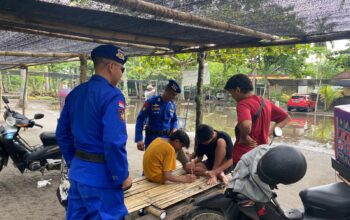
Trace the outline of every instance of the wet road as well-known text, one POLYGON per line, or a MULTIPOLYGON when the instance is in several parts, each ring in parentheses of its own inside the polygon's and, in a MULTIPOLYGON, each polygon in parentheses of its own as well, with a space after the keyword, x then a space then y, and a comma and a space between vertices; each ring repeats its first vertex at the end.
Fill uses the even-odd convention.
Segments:
MULTIPOLYGON (((327 149, 333 149, 333 136, 334 132, 333 117, 329 116, 315 115, 311 113, 301 112, 289 112, 293 120, 283 129, 284 133, 283 138, 278 140, 279 143, 283 143, 309 147, 313 147, 327 149)), ((219 102, 203 103, 203 122, 209 124, 215 128, 215 129, 225 131, 234 137, 234 127, 236 124, 236 114, 234 105, 229 106, 219 102)), ((188 103, 185 102, 181 103, 177 103, 177 113, 180 118, 180 126, 186 126, 186 130, 190 132, 194 132, 195 124, 195 103, 193 102, 188 103), (185 120, 187 114, 187 121, 185 125, 185 120)), ((142 108, 143 102, 137 102, 133 101, 128 106, 127 119, 127 123, 134 124, 137 117, 138 111, 142 108)))

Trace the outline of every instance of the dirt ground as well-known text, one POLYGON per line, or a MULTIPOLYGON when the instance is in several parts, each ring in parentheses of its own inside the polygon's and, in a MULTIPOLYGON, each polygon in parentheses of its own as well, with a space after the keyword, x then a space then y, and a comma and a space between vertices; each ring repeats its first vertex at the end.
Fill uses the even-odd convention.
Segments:
MULTIPOLYGON (((45 173, 44 179, 52 179, 52 185, 44 188, 36 188, 37 181, 41 179, 41 174, 38 172, 32 172, 28 171, 22 174, 14 167, 10 161, 9 165, 2 170, 0 174, 0 219, 14 220, 15 219, 64 219, 65 215, 65 211, 59 204, 55 194, 59 180, 59 171, 50 171, 45 173)), ((299 146, 306 157, 308 164, 308 169, 307 173, 303 179, 297 183, 289 186, 282 186, 277 190, 278 200, 284 209, 291 208, 301 208, 302 204, 298 195, 301 190, 309 187, 332 183, 339 180, 337 179, 334 171, 331 167, 331 161, 332 151, 316 151, 308 149, 303 146, 299 146)), ((21 133, 24 139, 33 145, 40 144, 39 134, 44 131, 54 131, 58 116, 58 111, 53 109, 49 101, 30 101, 26 115, 30 117, 37 113, 44 113, 45 117, 37 122, 43 125, 44 129, 36 128, 29 129, 21 133)), ((134 125, 129 124, 128 127, 129 138, 127 147, 130 173, 134 177, 140 176, 142 165, 142 157, 143 153, 137 150, 134 141, 134 125)), ((1 112, 0 124, 4 123, 1 112)), ((11 106, 15 106, 14 101, 11 106)))

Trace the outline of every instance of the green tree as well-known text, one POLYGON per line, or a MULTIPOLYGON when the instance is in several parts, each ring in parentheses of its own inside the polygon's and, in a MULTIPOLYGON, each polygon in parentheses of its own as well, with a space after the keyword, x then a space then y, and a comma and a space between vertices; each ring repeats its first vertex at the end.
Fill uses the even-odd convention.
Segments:
POLYGON ((188 64, 187 68, 195 67, 196 62, 191 62, 196 60, 196 54, 178 54, 173 56, 163 56, 165 57, 157 56, 153 56, 135 57, 131 58, 127 64, 128 68, 127 75, 128 73, 128 79, 134 79, 143 80, 148 79, 153 80, 170 79, 174 79, 181 80, 182 75, 182 71, 185 69, 184 65, 188 64))
POLYGON ((320 95, 321 99, 325 104, 325 111, 329 110, 332 105, 334 101, 343 96, 342 94, 342 90, 341 89, 337 89, 333 88, 329 85, 324 85, 320 90, 320 95))

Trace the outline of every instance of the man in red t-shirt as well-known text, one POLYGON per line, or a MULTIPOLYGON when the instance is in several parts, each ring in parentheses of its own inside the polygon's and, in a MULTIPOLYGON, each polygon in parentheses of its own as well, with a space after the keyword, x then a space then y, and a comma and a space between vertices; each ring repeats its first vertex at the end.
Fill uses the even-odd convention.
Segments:
POLYGON ((236 110, 237 112, 237 124, 235 129, 236 139, 233 150, 233 164, 236 164, 240 160, 241 156, 251 150, 258 145, 267 144, 269 136, 273 133, 274 127, 284 127, 291 119, 287 112, 278 107, 268 100, 264 98, 264 104, 259 115, 258 114, 263 98, 254 94, 253 91, 253 86, 251 80, 245 74, 238 74, 231 77, 227 82, 224 89, 227 90, 237 102, 236 110), (270 129, 270 123, 272 121, 276 123, 270 129))

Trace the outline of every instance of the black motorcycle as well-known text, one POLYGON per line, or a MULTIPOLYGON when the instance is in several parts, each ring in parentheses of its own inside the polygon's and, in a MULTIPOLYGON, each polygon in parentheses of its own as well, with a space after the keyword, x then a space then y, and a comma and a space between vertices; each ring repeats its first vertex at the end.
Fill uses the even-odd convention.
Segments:
MULTIPOLYGON (((300 196, 304 206, 304 210, 293 209, 284 212, 276 200, 277 194, 272 191, 266 202, 259 202, 245 195, 249 193, 237 192, 232 188, 227 188, 224 194, 215 194, 194 203, 195 207, 186 217, 186 219, 216 219, 239 220, 335 220, 350 220, 350 186, 343 182, 340 182, 327 185, 309 188, 300 192, 300 196)), ((304 156, 294 148, 282 145, 272 148, 259 159, 256 169, 256 174, 263 183, 269 185, 271 190, 277 188, 277 183, 290 184, 299 181, 304 175, 306 171, 306 162, 304 156)), ((257 186, 255 190, 262 191, 261 183, 255 182, 257 186)), ((249 172, 249 179, 254 181, 253 174, 249 172)))
POLYGON ((54 132, 44 132, 40 134, 40 138, 43 144, 39 146, 31 146, 19 135, 19 131, 23 128, 31 128, 35 126, 42 128, 43 126, 35 122, 34 120, 43 118, 44 114, 35 114, 34 119, 29 119, 25 116, 13 110, 8 106, 9 102, 8 98, 3 96, 2 99, 5 104, 4 121, 5 119, 6 125, 4 126, 0 125, 0 172, 4 166, 7 166, 9 157, 11 158, 16 168, 22 173, 27 169, 31 171, 39 171, 43 174, 45 170, 60 169, 61 160, 62 156, 58 145, 57 144, 54 132))

